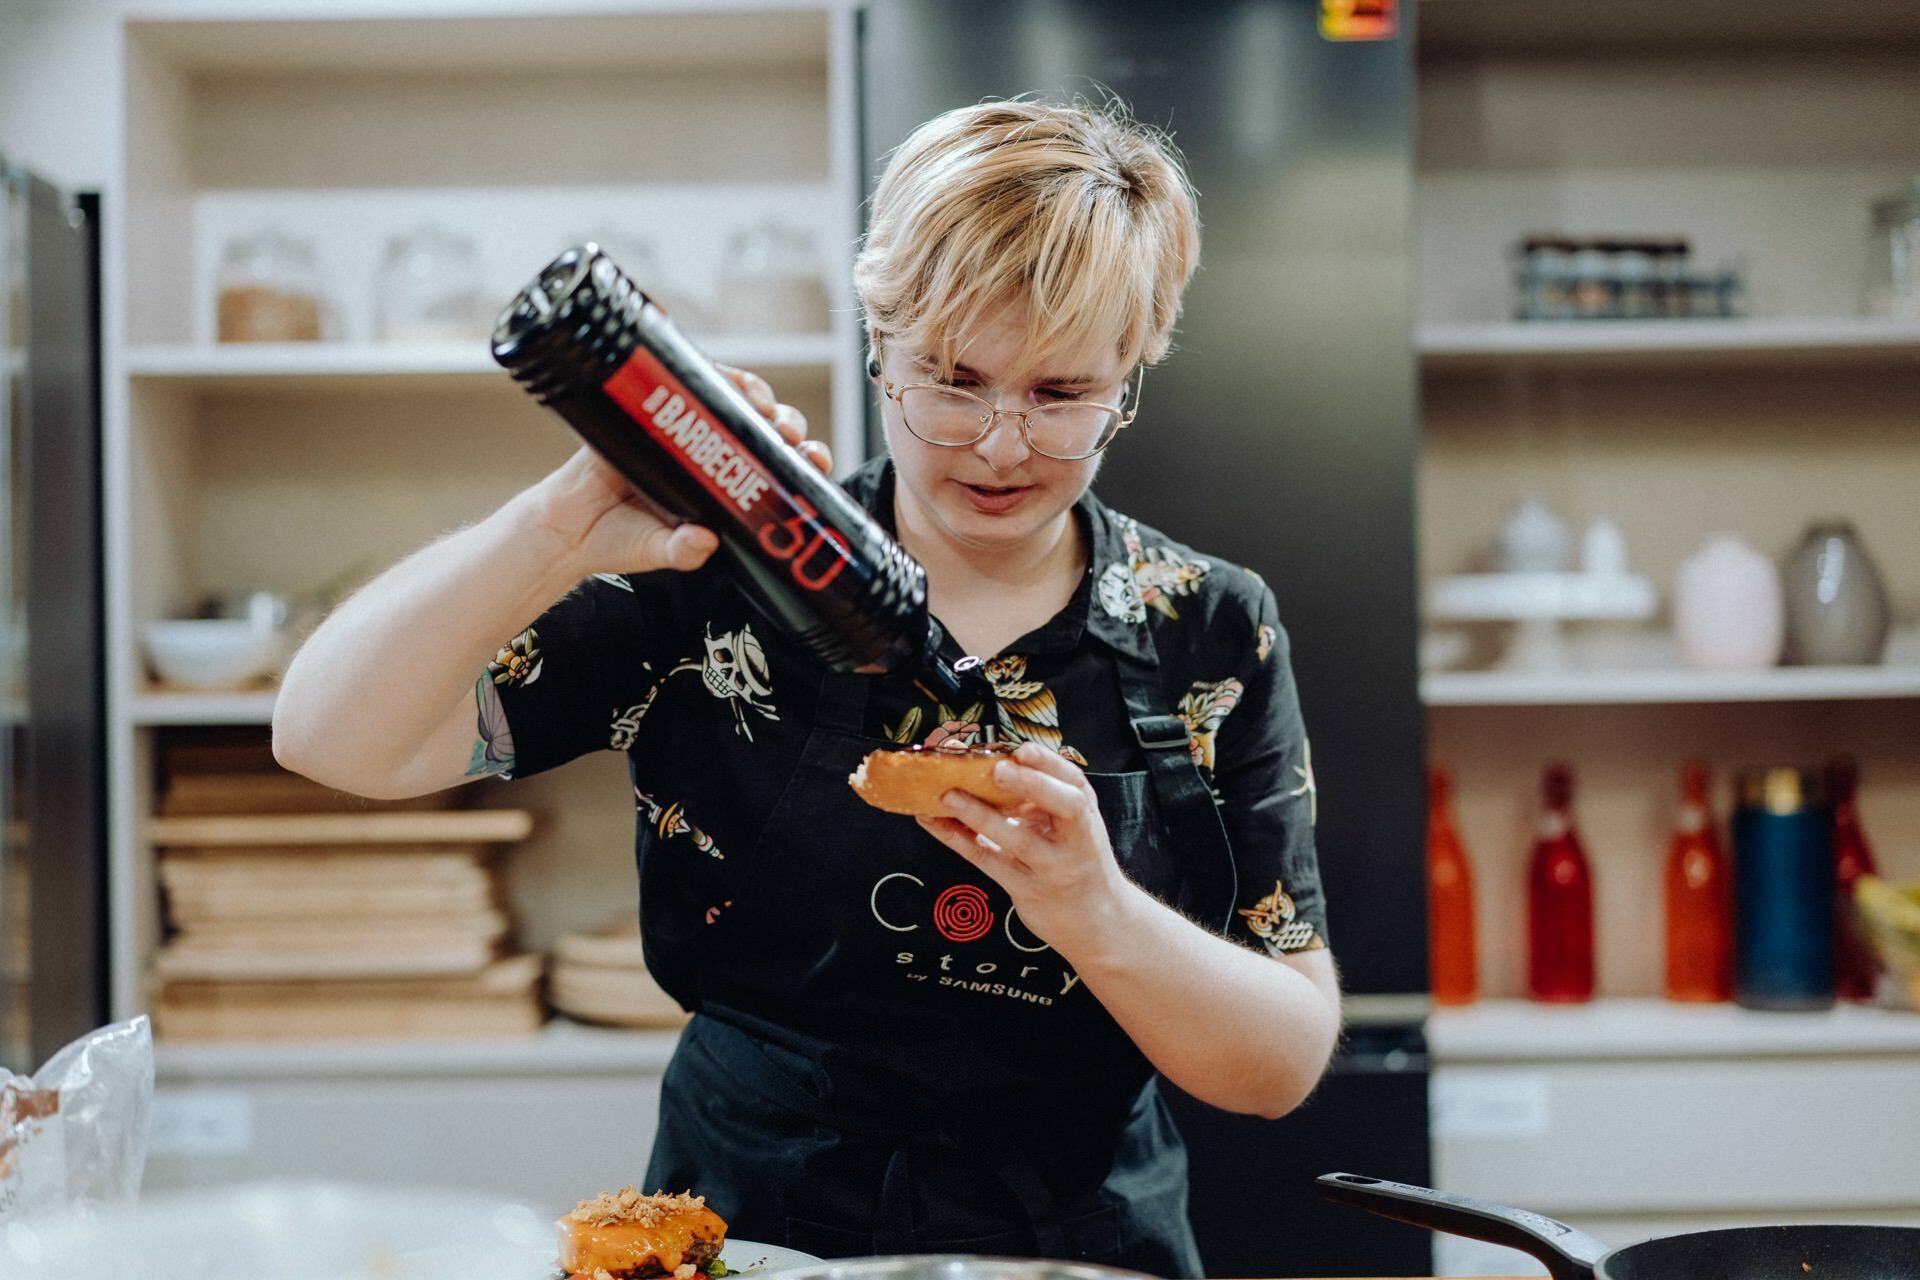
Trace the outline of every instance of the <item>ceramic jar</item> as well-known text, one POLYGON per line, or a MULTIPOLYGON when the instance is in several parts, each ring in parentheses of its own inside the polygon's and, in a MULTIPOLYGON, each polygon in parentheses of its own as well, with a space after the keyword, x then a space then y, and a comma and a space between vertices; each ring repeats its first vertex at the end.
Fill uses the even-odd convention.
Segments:
POLYGON ((1772 561, 1733 534, 1714 535, 1678 568, 1673 599, 1674 628, 1683 657, 1690 666, 1701 670, 1746 671, 1770 668, 1780 659, 1784 636, 1784 609, 1779 576, 1772 561))
POLYGON ((1880 662, 1890 624, 1888 599, 1884 583, 1850 523, 1841 519, 1814 523, 1784 561, 1781 572, 1786 612, 1785 662, 1803 665, 1856 665, 1880 662))

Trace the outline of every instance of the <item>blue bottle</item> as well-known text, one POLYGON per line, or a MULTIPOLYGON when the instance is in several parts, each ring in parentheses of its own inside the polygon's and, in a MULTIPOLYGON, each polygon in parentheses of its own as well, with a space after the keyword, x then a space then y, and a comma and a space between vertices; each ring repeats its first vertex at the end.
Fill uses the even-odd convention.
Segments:
POLYGON ((1800 1010, 1829 1008, 1835 1001, 1833 906, 1832 810, 1822 777, 1811 771, 1787 767, 1748 770, 1740 775, 1732 824, 1735 870, 1735 991, 1737 1003, 1750 1008, 1800 1010))

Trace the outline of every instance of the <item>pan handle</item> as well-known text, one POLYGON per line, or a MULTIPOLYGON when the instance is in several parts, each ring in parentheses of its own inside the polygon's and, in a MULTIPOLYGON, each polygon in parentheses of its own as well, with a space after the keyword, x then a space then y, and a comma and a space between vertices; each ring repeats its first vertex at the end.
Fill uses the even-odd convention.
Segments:
POLYGON ((1602 1242, 1561 1222, 1538 1214, 1426 1188, 1343 1173, 1329 1173, 1316 1180, 1324 1197, 1413 1225, 1520 1249, 1547 1266, 1555 1280, 1594 1280, 1595 1268, 1610 1250, 1602 1242))

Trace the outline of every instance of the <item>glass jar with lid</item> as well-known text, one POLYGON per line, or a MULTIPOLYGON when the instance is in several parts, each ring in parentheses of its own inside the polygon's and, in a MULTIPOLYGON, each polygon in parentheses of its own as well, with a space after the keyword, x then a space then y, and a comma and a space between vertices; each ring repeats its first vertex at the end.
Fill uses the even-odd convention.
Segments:
POLYGON ((479 257, 472 241, 435 225, 425 225, 389 240, 380 270, 374 331, 379 340, 391 343, 445 343, 483 339, 491 328, 491 319, 483 295, 479 257))
POLYGON ((1863 302, 1868 315, 1920 321, 1920 177, 1915 177, 1903 188, 1875 201, 1872 207, 1872 229, 1868 267, 1863 302))
POLYGON ((289 236, 274 228, 265 228, 229 241, 223 253, 217 281, 217 338, 222 343, 319 341, 323 336, 323 308, 319 273, 312 243, 289 236))
POLYGON ((829 305, 814 237, 810 232, 768 220, 732 235, 720 282, 719 320, 727 331, 738 333, 800 333, 825 331, 829 324, 829 305))
POLYGON ((708 308, 684 281, 682 274, 668 271, 653 238, 647 234, 616 225, 601 224, 593 234, 572 236, 563 247, 594 243, 620 267, 623 273, 652 300, 670 315, 682 332, 691 335, 707 335, 714 327, 708 308))

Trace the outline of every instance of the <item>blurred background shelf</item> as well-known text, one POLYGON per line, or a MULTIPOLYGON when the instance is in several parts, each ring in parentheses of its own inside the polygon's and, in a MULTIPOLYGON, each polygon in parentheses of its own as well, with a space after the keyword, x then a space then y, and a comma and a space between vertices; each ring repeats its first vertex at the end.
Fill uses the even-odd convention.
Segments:
MULTIPOLYGON (((201 344, 139 345, 127 350, 126 371, 131 377, 206 389, 233 386, 289 392, 373 389, 421 389, 447 386, 517 388, 492 358, 484 340, 467 343, 416 345, 334 342, 207 345, 201 344)), ((755 370, 827 370, 833 365, 842 345, 838 334, 698 336, 694 340, 715 360, 755 370)))
POLYGON ((1584 1005, 1547 1005, 1522 1000, 1492 999, 1463 1007, 1435 1009, 1426 1026, 1433 1058, 1442 1062, 1604 1058, 1778 1056, 1920 1052, 1920 1014, 1844 1003, 1826 1011, 1795 1013, 1750 1010, 1733 1004, 1690 1005, 1649 998, 1603 998, 1584 1005))
POLYGON ((174 690, 149 684, 130 698, 126 711, 129 722, 137 726, 183 725, 265 725, 271 723, 273 707, 277 696, 277 687, 239 691, 200 691, 174 690))
POLYGON ((1416 333, 1417 348, 1428 368, 1514 362, 1610 361, 1750 364, 1757 359, 1782 363, 1874 361, 1920 367, 1920 323, 1855 317, 1807 319, 1563 321, 1423 325, 1416 333))
POLYGON ((1725 702, 1729 703, 1920 698, 1920 667, 1809 667, 1783 668, 1747 673, 1724 673, 1678 670, 1640 671, 1500 672, 1435 672, 1421 677, 1421 697, 1426 706, 1540 706, 1725 702))
POLYGON ((161 1041, 155 1047, 157 1077, 164 1082, 277 1079, 324 1076, 539 1076, 581 1074, 656 1073, 663 1069, 677 1042, 679 1030, 616 1030, 556 1018, 532 1036, 469 1040, 315 1041, 292 1043, 200 1043, 161 1041))
MULTIPOLYGON (((1439 1062, 1905 1053, 1920 1052, 1920 1014, 1848 1004, 1810 1014, 1756 1011, 1729 1004, 1691 1006, 1650 998, 1606 998, 1585 1005, 1551 1006, 1522 1000, 1488 999, 1467 1007, 1435 1009, 1427 1023, 1431 1052, 1439 1062)), ((305 1076, 484 1075, 543 1075, 662 1070, 680 1035, 677 1029, 619 1030, 554 1019, 532 1036, 464 1041, 326 1041, 291 1044, 201 1044, 173 1041, 156 1044, 156 1073, 161 1080, 273 1079, 305 1076)))

